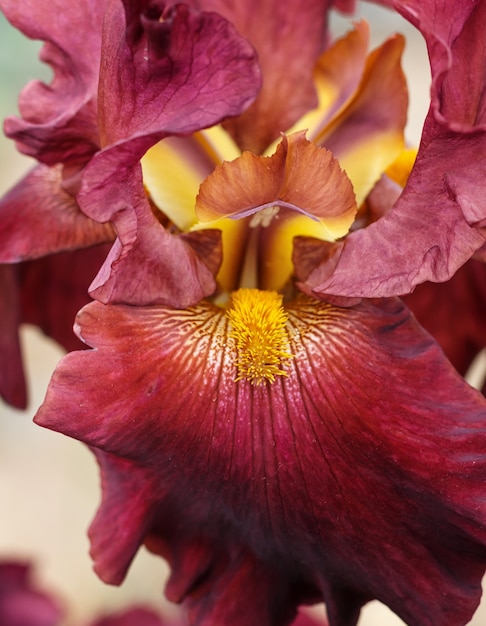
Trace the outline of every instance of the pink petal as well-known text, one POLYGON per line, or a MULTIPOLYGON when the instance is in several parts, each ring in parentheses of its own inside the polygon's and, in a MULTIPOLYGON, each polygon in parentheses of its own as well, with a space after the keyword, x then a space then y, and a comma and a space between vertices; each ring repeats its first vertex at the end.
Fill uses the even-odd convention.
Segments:
POLYGON ((113 240, 115 235, 110 224, 100 224, 90 219, 80 211, 74 198, 63 189, 62 167, 58 166, 48 167, 40 164, 29 173, 0 200, 0 262, 13 262, 40 257, 51 253, 82 248, 113 240))
POLYGON ((94 446, 102 464, 104 500, 90 533, 97 570, 105 581, 120 582, 144 537, 152 549, 168 558, 174 571, 166 593, 175 601, 185 600, 198 617, 191 623, 231 623, 235 626, 287 624, 289 612, 299 604, 325 599, 331 626, 354 626, 362 603, 378 597, 409 624, 420 614, 421 626, 455 626, 468 621, 477 606, 486 559, 484 503, 486 400, 462 380, 427 334, 422 331, 399 300, 371 301, 343 310, 306 298, 287 306, 291 358, 285 367, 288 376, 280 376, 273 384, 252 385, 244 379, 236 383, 236 357, 224 312, 204 303, 181 312, 168 308, 89 305, 78 316, 78 335, 96 350, 68 354, 58 367, 36 421, 94 446))
POLYGON ((59 626, 62 621, 62 612, 58 603, 48 595, 36 588, 31 579, 31 564, 15 561, 2 561, 0 565, 0 623, 4 626, 59 626))
POLYGON ((19 103, 21 118, 10 117, 6 120, 5 129, 7 136, 15 139, 20 150, 49 165, 59 162, 84 162, 98 149, 98 136, 96 105, 101 42, 101 32, 106 0, 85 0, 69 4, 69 16, 66 12, 66 3, 62 0, 51 0, 47 3, 40 3, 33 0, 0 0, 0 7, 12 24, 31 38, 46 41, 40 58, 53 68, 54 78, 50 86, 38 81, 30 82, 22 92, 19 103))
POLYGON ((334 294, 370 297, 409 293, 416 285, 428 280, 439 282, 445 281, 484 244, 484 195, 486 136, 484 101, 485 80, 482 70, 486 63, 482 26, 486 19, 486 6, 484 2, 459 4, 451 0, 429 2, 409 1, 395 4, 403 14, 420 28, 428 43, 433 78, 432 104, 424 127, 421 145, 416 163, 404 192, 386 217, 367 228, 350 235, 346 241, 336 245, 330 260, 318 267, 309 276, 307 282, 316 294, 334 294), (470 81, 471 87, 465 87, 465 80, 470 81))

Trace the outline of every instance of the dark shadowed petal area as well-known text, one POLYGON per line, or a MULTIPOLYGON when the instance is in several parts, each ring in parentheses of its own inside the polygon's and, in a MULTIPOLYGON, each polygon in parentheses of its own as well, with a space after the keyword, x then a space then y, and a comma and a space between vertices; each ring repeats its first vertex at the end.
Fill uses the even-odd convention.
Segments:
POLYGON ((36 420, 39 424, 62 432, 95 447, 102 466, 104 500, 90 532, 97 571, 105 581, 119 583, 142 540, 169 560, 174 573, 166 591, 171 599, 185 600, 205 626, 217 615, 221 624, 274 626, 288 624, 291 609, 308 601, 326 600, 331 626, 354 626, 362 604, 375 597, 385 603, 405 621, 422 626, 456 626, 469 620, 480 599, 480 583, 486 560, 486 513, 484 508, 486 400, 464 382, 399 300, 368 301, 346 310, 303 297, 286 308, 289 349, 291 355, 274 383, 252 385, 245 379, 235 383, 237 352, 226 313, 206 303, 181 311, 163 307, 137 307, 90 304, 79 313, 78 335, 96 350, 70 353, 59 364, 36 420))
POLYGON ((62 167, 39 165, 14 186, 0 201, 0 262, 16 262, 66 250, 78 249, 114 240, 115 236, 113 229, 109 224, 101 224, 93 221, 81 212, 74 198, 62 188, 62 167))
POLYGON ((84 347, 73 331, 74 320, 79 309, 89 302, 88 288, 109 252, 108 244, 66 253, 52 255, 20 264, 17 270, 22 322, 37 326, 49 337, 53 339, 68 351, 84 347))
POLYGON ((17 287, 17 268, 7 265, 0 265, 0 397, 13 406, 22 409, 26 407, 27 399, 27 394, 24 376, 18 330, 20 322, 20 308, 17 287))
POLYGON ((412 293, 405 296, 404 300, 424 328, 434 337, 458 371, 464 375, 479 352, 486 347, 486 266, 483 262, 471 259, 446 283, 425 283, 418 285, 412 293))
POLYGON ((28 563, 3 561, 0 565, 0 623, 4 626, 59 626, 62 622, 62 611, 58 603, 47 594, 37 588, 31 579, 32 577, 31 567, 28 563))
POLYGON ((220 13, 232 22, 240 33, 247 38, 256 48, 262 70, 263 82, 262 90, 253 105, 239 117, 228 121, 225 126, 231 133, 242 150, 250 150, 258 154, 317 103, 313 78, 314 65, 327 42, 327 11, 331 3, 329 0, 309 0, 303 4, 300 0, 288 0, 284 3, 277 0, 262 2, 255 0, 228 3, 224 0, 192 0, 191 5, 220 13))
POLYGON ((15 139, 20 150, 50 165, 60 162, 84 162, 97 150, 98 138, 96 104, 98 84, 102 26, 106 0, 83 0, 69 4, 68 12, 65 0, 53 0, 46 3, 33 0, 0 0, 0 7, 12 24, 30 38, 46 41, 40 58, 54 70, 53 82, 49 85, 34 80, 22 90, 19 103, 21 118, 11 117, 6 120, 5 127, 7 136, 15 139))
POLYGON ((484 196, 484 182, 486 178, 486 153, 485 80, 486 50, 482 29, 486 19, 486 2, 457 3, 453 0, 442 0, 438 2, 409 1, 396 3, 397 8, 421 30, 428 44, 432 70, 432 105, 425 124, 417 160, 404 192, 388 215, 369 227, 354 233, 336 246, 328 261, 311 273, 307 281, 316 294, 334 294, 364 296, 383 296, 409 293, 414 286, 427 280, 438 282, 446 281, 484 242, 484 222, 486 215, 484 196))

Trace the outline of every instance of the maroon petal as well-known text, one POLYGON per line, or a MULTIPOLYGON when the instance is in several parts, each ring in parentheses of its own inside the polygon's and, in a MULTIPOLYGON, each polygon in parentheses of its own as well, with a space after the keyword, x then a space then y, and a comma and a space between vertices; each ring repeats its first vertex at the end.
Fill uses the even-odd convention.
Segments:
POLYGON ((481 25, 486 21, 486 6, 485 2, 459 3, 453 1, 427 2, 411 0, 397 5, 404 15, 419 27, 427 40, 432 70, 432 104, 424 128, 418 157, 404 192, 386 217, 367 228, 356 232, 337 245, 329 260, 309 275, 307 282, 316 294, 334 294, 360 296, 383 296, 409 293, 416 285, 428 280, 438 282, 445 281, 484 244, 484 181, 486 177, 486 136, 484 67, 486 63, 486 49, 481 25))
POLYGON ((40 257, 51 253, 82 248, 113 240, 115 235, 110 224, 98 224, 81 212, 74 198, 63 189, 62 166, 49 167, 41 165, 36 167, 9 191, 0 201, 0 262, 13 262, 40 257))
POLYGON ((30 0, 0 0, 0 7, 12 24, 31 38, 46 41, 40 59, 50 65, 54 73, 54 78, 50 86, 38 81, 30 82, 21 93, 19 104, 21 118, 10 117, 6 120, 5 127, 6 134, 15 140, 20 150, 49 165, 59 162, 84 163, 98 148, 98 135, 96 105, 101 42, 101 33, 106 0, 84 0, 70 4, 68 14, 64 0, 53 0, 48 3, 41 3, 30 0))
POLYGON ((15 561, 5 561, 0 563, 0 623, 4 626, 56 626, 61 624, 62 612, 57 602, 46 594, 36 588, 31 579, 31 568, 29 564, 15 561))
POLYGON ((119 583, 144 536, 151 548, 169 558, 174 574, 168 588, 169 598, 186 601, 198 617, 191 623, 210 624, 212 616, 236 616, 229 622, 236 626, 288 624, 290 610, 300 604, 325 599, 331 626, 356 625, 361 605, 374 597, 389 605, 404 621, 425 626, 452 626, 468 622, 478 603, 486 560, 485 461, 486 401, 457 374, 427 333, 423 332, 400 301, 368 301, 347 310, 303 298, 287 307, 290 358, 273 384, 250 384, 247 379, 236 382, 238 356, 225 312, 205 303, 183 311, 162 307, 88 305, 78 316, 78 333, 94 350, 68 354, 59 364, 36 422, 81 440, 98 449, 103 468, 104 499, 91 532, 98 573, 106 580, 119 583), (263 590, 251 583, 249 569, 263 590))
POLYGON ((18 271, 18 286, 21 308, 22 322, 38 326, 47 336, 53 339, 68 351, 84 347, 72 330, 77 311, 92 300, 88 294, 88 288, 108 254, 109 246, 104 245, 71 252, 53 255, 20 264, 18 271))
POLYGON ((486 347, 486 327, 485 323, 486 307, 486 264, 471 258, 449 281, 442 283, 425 283, 417 286, 412 293, 403 298, 423 327, 432 335, 442 348, 449 359, 459 372, 464 375, 479 352, 486 347))
MULTIPOLYGON (((121 302, 135 304, 163 303, 178 307, 188 306, 213 293, 216 287, 214 276, 221 256, 219 232, 210 230, 181 236, 169 233, 159 222, 151 211, 143 185, 141 168, 137 158, 130 164, 129 157, 120 159, 120 149, 117 147, 103 151, 88 167, 84 179, 84 188, 78 198, 83 210, 102 222, 112 221, 118 237, 103 266, 90 288, 91 295, 102 302, 121 302), (205 257, 201 255, 202 248, 206 252, 205 257)), ((128 142, 125 147, 130 154, 133 146, 128 142)))
POLYGON ((133 607, 129 609, 115 614, 111 614, 105 617, 100 618, 91 623, 90 626, 183 626, 182 620, 179 624, 160 619, 160 616, 151 610, 144 607, 133 607))
POLYGON ((168 134, 187 133, 218 123, 227 116, 237 115, 253 101, 260 87, 260 73, 253 47, 236 32, 230 23, 217 14, 193 11, 183 4, 161 10, 160 3, 141 1, 133 3, 126 1, 126 21, 118 10, 118 4, 112 3, 108 8, 100 74, 100 110, 102 147, 130 137, 157 133, 160 139, 168 134))
POLYGON ((20 409, 25 409, 27 402, 27 396, 18 331, 20 320, 20 308, 18 298, 17 269, 11 266, 0 264, 0 397, 13 406, 20 409))

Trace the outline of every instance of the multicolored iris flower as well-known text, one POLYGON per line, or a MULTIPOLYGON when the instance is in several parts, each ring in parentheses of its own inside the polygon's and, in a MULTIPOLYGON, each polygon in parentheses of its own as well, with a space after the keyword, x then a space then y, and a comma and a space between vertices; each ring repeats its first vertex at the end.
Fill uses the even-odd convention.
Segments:
MULTIPOLYGON (((454 83, 463 77, 443 64, 459 60, 484 1, 462 6, 452 37, 450 2, 397 3, 398 8, 419 23, 429 42, 434 80, 434 98, 415 166, 403 193, 385 216, 366 228, 357 228, 368 199, 384 185, 382 175, 402 153, 407 96, 399 61, 404 40, 396 35, 368 55, 367 26, 361 22, 342 40, 329 44, 326 29, 329 1, 230 3, 212 0, 161 7, 157 2, 108 0, 87 16, 93 2, 76 3, 77 20, 49 22, 38 11, 20 15, 13 0, 0 0, 10 19, 25 32, 50 42, 45 55, 58 71, 51 92, 38 85, 23 94, 28 112, 7 124, 7 132, 44 164, 16 188, 6 205, 7 223, 37 178, 58 177, 51 196, 58 199, 61 188, 70 194, 69 208, 43 205, 50 224, 70 215, 64 234, 78 237, 73 247, 94 243, 87 231, 117 237, 89 290, 95 300, 79 311, 75 332, 91 349, 71 352, 59 363, 35 422, 81 440, 92 448, 101 468, 103 499, 90 531, 95 569, 105 582, 120 584, 140 544, 165 558, 173 570, 165 591, 169 600, 185 603, 191 625, 281 626, 293 623, 299 605, 325 601, 330 626, 356 625, 362 605, 377 597, 409 624, 453 626, 466 623, 477 607, 486 560, 485 461, 486 400, 466 383, 398 297, 359 299, 403 292, 396 279, 409 273, 408 256, 422 279, 430 264, 419 246, 437 235, 421 229, 435 219, 445 184, 457 219, 457 207, 474 209, 478 186, 471 191, 448 160, 447 177, 435 176, 452 134, 462 158, 478 149, 481 135, 471 144, 466 127, 442 129, 458 107, 454 83), (381 228, 394 230, 387 245, 364 245, 352 269, 353 291, 341 286, 343 250, 355 249, 381 228), (388 256, 399 232, 402 242, 414 233, 418 238, 402 248, 403 266, 388 256), (409 206, 420 191, 424 216, 412 221, 409 206), (335 267, 339 288, 327 289, 335 267), (93 49, 86 49, 85 36, 94 37, 93 49), (401 220, 404 205, 410 231, 401 220)), ((482 244, 482 231, 468 225, 455 233, 451 245, 469 257, 482 244)), ((17 239, 12 227, 8 250, 24 244, 29 257, 31 233, 17 239)), ((38 255, 52 251, 40 226, 38 255)))

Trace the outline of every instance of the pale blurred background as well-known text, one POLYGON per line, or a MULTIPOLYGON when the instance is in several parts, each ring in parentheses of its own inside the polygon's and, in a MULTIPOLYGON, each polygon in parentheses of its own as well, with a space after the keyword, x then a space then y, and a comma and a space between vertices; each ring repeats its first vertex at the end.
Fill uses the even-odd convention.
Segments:
MULTIPOLYGON (((0 558, 17 557, 34 560, 37 576, 42 585, 63 599, 67 610, 66 626, 75 626, 85 623, 95 615, 145 601, 154 607, 167 610, 163 603, 162 590, 167 573, 163 562, 142 550, 137 556, 126 580, 119 589, 102 584, 93 572, 88 554, 86 531, 99 502, 98 472, 91 454, 78 442, 35 426, 31 419, 42 401, 51 373, 63 353, 56 344, 44 337, 32 326, 22 329, 22 342, 29 386, 30 404, 26 412, 12 410, 0 401, 0 498, 3 505, 0 517, 0 558)), ((412 144, 418 144, 422 124, 427 111, 430 79, 425 47, 419 34, 397 15, 377 7, 365 6, 359 12, 370 21, 374 45, 381 43, 386 36, 397 31, 407 36, 404 66, 408 79, 411 98, 407 139, 412 144)), ((39 78, 49 81, 51 72, 36 59, 40 44, 28 41, 0 16, 0 118, 17 113, 17 95, 22 86, 30 79, 39 78)), ((13 144, 1 135, 0 140, 0 196, 33 164, 17 153, 13 144)), ((403 622, 382 605, 374 601, 363 610, 360 626, 403 626, 403 622)), ((350 20, 336 17, 331 21, 335 32, 342 33, 348 29, 350 20)), ((486 606, 482 606, 470 624, 474 626, 484 626, 486 622, 486 606)))

